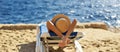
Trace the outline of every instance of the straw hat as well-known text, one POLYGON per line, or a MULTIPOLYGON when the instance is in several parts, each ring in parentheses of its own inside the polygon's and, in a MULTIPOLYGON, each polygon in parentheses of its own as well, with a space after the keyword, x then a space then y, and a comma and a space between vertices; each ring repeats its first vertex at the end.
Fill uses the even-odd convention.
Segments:
POLYGON ((66 16, 63 14, 57 14, 59 15, 54 16, 52 20, 52 24, 53 22, 54 24, 58 30, 62 33, 63 33, 67 31, 71 23, 70 24, 70 19, 66 16))

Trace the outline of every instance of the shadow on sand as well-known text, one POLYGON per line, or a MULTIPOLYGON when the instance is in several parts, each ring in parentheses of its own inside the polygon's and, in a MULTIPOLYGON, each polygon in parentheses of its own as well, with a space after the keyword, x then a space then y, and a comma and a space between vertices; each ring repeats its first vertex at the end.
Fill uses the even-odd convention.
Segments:
POLYGON ((19 51, 20 52, 35 52, 35 46, 36 42, 32 42, 27 44, 21 44, 16 46, 20 46, 21 47, 19 51))
MULTIPOLYGON (((16 46, 20 46, 21 48, 20 47, 19 52, 35 52, 35 48, 36 42, 32 42, 27 44, 21 44, 16 46)), ((60 48, 59 48, 56 50, 52 49, 54 48, 50 46, 49 48, 49 52, 65 52, 60 48)))

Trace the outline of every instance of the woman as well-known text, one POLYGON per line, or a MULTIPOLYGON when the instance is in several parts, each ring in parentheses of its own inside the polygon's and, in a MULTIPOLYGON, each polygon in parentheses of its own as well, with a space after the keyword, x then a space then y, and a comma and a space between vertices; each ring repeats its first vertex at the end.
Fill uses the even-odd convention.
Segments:
POLYGON ((60 47, 63 47, 67 45, 70 41, 71 40, 67 37, 72 36, 76 36, 77 32, 73 32, 73 30, 77 22, 74 18, 74 21, 71 23, 69 18, 63 14, 59 14, 55 16, 55 18, 54 16, 52 20, 47 22, 47 25, 48 31, 51 37, 52 36, 59 36, 62 40, 59 44, 60 47))

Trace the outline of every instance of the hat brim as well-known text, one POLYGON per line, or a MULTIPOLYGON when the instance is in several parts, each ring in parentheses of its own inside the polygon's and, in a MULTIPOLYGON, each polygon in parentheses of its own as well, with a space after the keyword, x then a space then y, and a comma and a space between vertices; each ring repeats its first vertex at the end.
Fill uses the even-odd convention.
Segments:
POLYGON ((52 23, 56 23, 57 19, 62 18, 66 19, 68 23, 69 26, 71 23, 69 18, 68 17, 68 16, 63 15, 65 14, 56 14, 58 15, 54 16, 52 20, 51 19, 52 23))

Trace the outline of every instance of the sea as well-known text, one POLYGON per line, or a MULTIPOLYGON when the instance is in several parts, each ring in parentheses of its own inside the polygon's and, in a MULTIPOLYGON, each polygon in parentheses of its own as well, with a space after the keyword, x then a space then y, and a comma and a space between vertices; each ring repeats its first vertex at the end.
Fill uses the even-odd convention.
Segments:
POLYGON ((71 20, 76 19, 80 22, 82 23, 87 22, 103 22, 110 26, 116 27, 120 27, 120 0, 0 0, 0 24, 17 24, 21 23, 26 24, 38 24, 42 22, 45 22, 52 19, 56 14, 63 14, 67 15, 70 19, 71 20))

